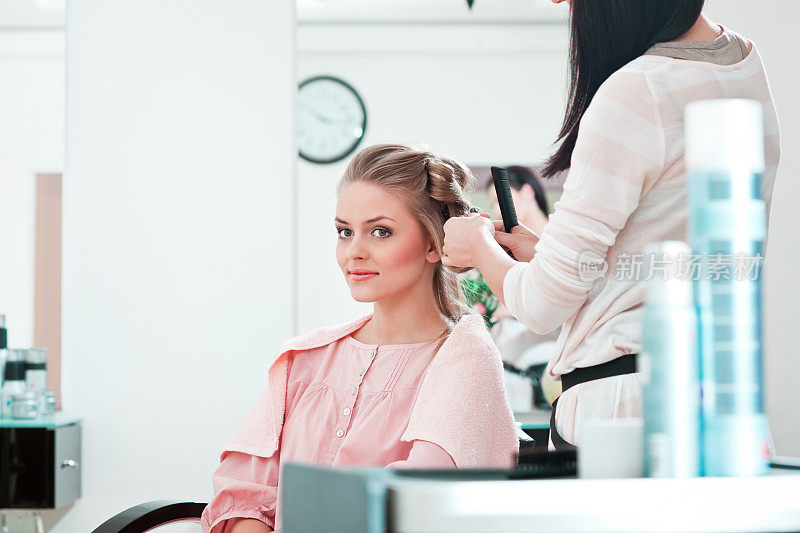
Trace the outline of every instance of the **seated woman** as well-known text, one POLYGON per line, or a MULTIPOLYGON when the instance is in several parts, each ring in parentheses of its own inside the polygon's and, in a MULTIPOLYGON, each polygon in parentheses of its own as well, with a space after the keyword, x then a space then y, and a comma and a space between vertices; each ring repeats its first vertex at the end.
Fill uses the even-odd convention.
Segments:
POLYGON ((323 328, 284 343, 268 374, 268 384, 248 417, 223 449, 220 465, 213 475, 214 496, 202 515, 203 533, 268 532, 281 527, 282 462, 297 462, 331 466, 355 465, 394 468, 443 468, 512 467, 519 449, 514 420, 505 396, 501 358, 480 316, 468 315, 456 274, 441 264, 445 220, 469 213, 467 191, 475 179, 461 163, 403 145, 376 145, 355 155, 339 185, 335 224, 338 236, 337 260, 355 301, 372 302, 374 313, 346 324, 323 328))

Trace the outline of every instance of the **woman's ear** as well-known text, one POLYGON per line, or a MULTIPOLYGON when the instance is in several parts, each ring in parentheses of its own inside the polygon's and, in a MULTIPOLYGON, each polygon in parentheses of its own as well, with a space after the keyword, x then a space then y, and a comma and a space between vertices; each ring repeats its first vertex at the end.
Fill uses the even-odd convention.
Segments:
POLYGON ((426 253, 426 259, 429 263, 433 263, 433 264, 437 263, 441 260, 441 256, 437 250, 433 242, 431 242, 428 249, 426 253))

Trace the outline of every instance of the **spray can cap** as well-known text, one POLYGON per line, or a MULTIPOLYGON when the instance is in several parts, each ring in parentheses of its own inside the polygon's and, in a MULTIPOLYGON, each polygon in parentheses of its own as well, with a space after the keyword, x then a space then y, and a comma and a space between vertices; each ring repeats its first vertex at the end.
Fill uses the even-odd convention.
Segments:
POLYGON ((693 102, 686 107, 685 116, 685 149, 686 165, 689 170, 722 170, 734 168, 743 171, 764 172, 764 139, 763 104, 754 100, 738 99, 716 99, 693 102))
POLYGON ((691 248, 683 241, 666 241, 648 245, 645 250, 646 300, 647 305, 672 305, 679 306, 692 305, 693 299, 691 276, 691 248))

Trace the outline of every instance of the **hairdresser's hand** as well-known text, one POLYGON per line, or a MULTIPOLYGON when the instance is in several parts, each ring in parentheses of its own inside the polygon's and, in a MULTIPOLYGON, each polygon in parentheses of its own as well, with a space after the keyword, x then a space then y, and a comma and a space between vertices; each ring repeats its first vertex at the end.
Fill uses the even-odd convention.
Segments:
POLYGON ((511 251, 517 261, 524 262, 530 262, 533 258, 536 252, 535 247, 539 240, 539 236, 525 226, 521 224, 512 228, 511 233, 505 233, 502 220, 493 221, 495 231, 494 236, 495 240, 505 249, 511 251))
POLYGON ((474 258, 481 245, 485 246, 486 242, 492 241, 495 230, 494 226, 485 213, 467 216, 450 218, 444 225, 445 237, 444 241, 442 263, 446 266, 454 268, 468 268, 475 267, 477 263, 474 258))

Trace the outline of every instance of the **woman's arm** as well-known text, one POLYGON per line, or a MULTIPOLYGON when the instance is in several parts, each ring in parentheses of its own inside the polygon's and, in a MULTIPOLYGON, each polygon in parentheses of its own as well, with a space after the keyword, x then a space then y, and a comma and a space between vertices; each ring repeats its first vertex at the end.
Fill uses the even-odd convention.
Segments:
POLYGON ((277 500, 279 461, 279 453, 267 458, 260 457, 238 452, 227 453, 212 477, 214 496, 204 511, 201 520, 201 527, 204 533, 261 533, 273 531, 277 500))
POLYGON ((408 458, 405 460, 392 462, 384 468, 389 469, 444 469, 457 468, 453 458, 443 448, 436 444, 425 440, 414 440, 408 458))
POLYGON ((603 270, 607 253, 630 216, 637 208, 641 197, 662 174, 665 163, 664 131, 659 111, 645 74, 638 72, 621 72, 611 77, 598 92, 583 118, 562 197, 555 205, 555 210, 536 245, 536 254, 530 263, 516 263, 502 256, 491 236, 494 228, 477 221, 454 220, 446 225, 446 252, 454 250, 462 255, 454 259, 473 261, 468 264, 442 261, 451 266, 477 266, 495 294, 500 297, 512 314, 536 333, 545 334, 555 329, 577 313, 597 280, 608 274, 603 270))
POLYGON ((226 528, 220 533, 269 533, 273 532, 273 529, 257 519, 234 519, 227 521, 226 528))

